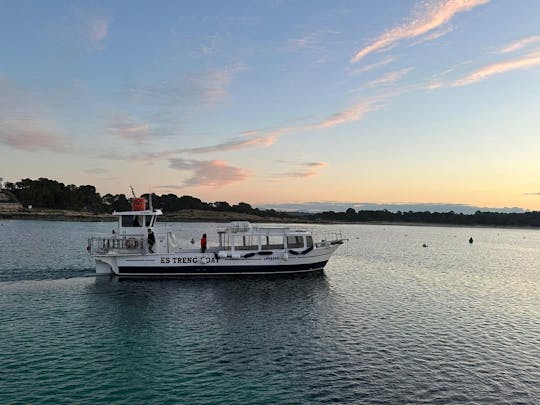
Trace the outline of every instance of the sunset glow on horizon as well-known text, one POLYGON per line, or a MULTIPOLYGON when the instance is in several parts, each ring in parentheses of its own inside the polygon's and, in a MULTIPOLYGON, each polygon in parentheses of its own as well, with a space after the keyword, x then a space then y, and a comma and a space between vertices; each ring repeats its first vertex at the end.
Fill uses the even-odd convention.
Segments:
POLYGON ((45 177, 69 184, 93 184, 100 193, 129 193, 129 184, 141 193, 191 195, 206 201, 248 202, 252 205, 325 201, 339 202, 464 204, 482 207, 516 207, 540 211, 540 165, 536 155, 540 148, 540 2, 529 0, 514 2, 499 0, 377 1, 349 1, 121 2, 26 1, 2 3, 0 7, 0 176, 6 181, 45 177))

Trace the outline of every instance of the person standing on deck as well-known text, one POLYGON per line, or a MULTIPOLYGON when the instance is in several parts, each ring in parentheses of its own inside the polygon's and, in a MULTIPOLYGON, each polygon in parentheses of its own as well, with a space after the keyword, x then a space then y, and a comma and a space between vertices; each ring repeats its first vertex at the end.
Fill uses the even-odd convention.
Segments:
POLYGON ((202 237, 200 242, 201 246, 201 253, 204 253, 206 251, 207 247, 207 237, 205 233, 204 233, 202 237))
POLYGON ((155 244, 155 236, 151 228, 148 228, 148 235, 147 239, 148 243, 148 249, 150 253, 154 253, 153 248, 155 244))

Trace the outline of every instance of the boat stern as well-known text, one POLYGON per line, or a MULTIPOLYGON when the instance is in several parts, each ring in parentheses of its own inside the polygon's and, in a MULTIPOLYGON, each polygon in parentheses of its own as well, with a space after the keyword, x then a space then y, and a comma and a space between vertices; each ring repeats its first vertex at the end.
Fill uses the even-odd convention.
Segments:
POLYGON ((113 269, 113 264, 108 261, 110 260, 104 260, 101 258, 96 258, 95 261, 96 271, 96 275, 108 275, 115 274, 114 270, 113 269))

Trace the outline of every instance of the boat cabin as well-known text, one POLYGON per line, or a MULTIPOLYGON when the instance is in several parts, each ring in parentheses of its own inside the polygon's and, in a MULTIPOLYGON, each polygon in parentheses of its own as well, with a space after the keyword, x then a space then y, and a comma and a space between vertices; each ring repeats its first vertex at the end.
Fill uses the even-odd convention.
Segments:
POLYGON ((248 221, 238 221, 229 223, 226 227, 218 228, 219 246, 220 250, 241 251, 249 250, 254 251, 269 250, 292 249, 299 249, 312 248, 314 244, 311 234, 305 230, 298 230, 287 228, 265 227, 253 227, 248 221))
POLYGON ((157 217, 162 214, 162 210, 144 210, 142 211, 133 211, 115 212, 111 215, 118 217, 118 235, 146 235, 148 227, 153 229, 157 221, 157 217))

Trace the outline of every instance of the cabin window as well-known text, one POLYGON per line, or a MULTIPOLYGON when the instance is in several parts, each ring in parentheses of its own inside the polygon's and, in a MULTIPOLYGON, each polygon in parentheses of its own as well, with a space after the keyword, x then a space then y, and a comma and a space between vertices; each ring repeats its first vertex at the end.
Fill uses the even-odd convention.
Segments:
POLYGON ((263 243, 262 248, 263 250, 270 249, 283 249, 284 247, 284 241, 283 236, 267 236, 263 238, 263 243))
POLYGON ((236 236, 234 239, 235 250, 258 250, 258 239, 256 236, 250 235, 244 235, 240 236, 236 236))
POLYGON ((308 236, 307 235, 306 240, 307 247, 312 247, 313 245, 313 240, 312 236, 308 236))
POLYGON ((151 216, 145 216, 145 219, 146 227, 152 227, 153 225, 153 220, 152 222, 153 217, 151 216))
POLYGON ((126 215, 122 217, 122 227, 142 227, 144 224, 144 217, 142 216, 126 215))
POLYGON ((303 248, 304 246, 303 236, 287 236, 287 244, 288 248, 303 248))

